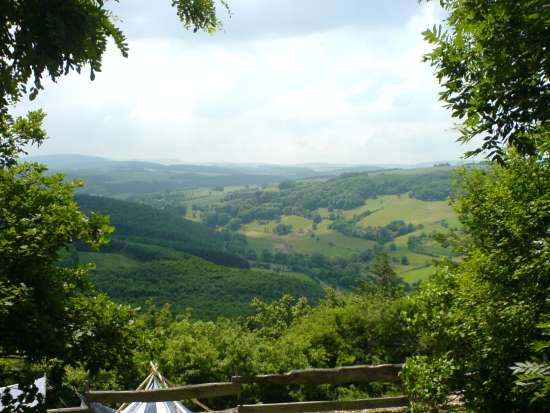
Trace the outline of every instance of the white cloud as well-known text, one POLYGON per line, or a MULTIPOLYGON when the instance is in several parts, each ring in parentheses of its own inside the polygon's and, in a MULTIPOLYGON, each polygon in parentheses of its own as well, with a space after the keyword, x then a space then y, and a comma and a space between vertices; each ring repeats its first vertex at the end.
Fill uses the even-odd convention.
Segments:
MULTIPOLYGON (((308 32, 284 32, 279 35, 242 37, 228 43, 221 34, 195 42, 188 38, 144 36, 130 41, 130 58, 124 59, 112 46, 104 59, 103 72, 92 82, 84 75, 73 75, 47 87, 36 102, 23 108, 42 105, 48 113, 47 126, 52 139, 36 153, 76 152, 120 158, 177 158, 191 162, 264 162, 295 163, 299 162, 374 163, 420 162, 432 160, 457 158, 465 149, 454 142, 456 134, 450 130, 451 118, 437 100, 438 86, 429 66, 420 62, 427 48, 419 32, 440 19, 435 4, 419 6, 403 25, 338 25, 308 32)), ((238 15, 231 20, 232 27, 239 24, 238 15)), ((136 25, 145 18, 133 16, 136 25)))

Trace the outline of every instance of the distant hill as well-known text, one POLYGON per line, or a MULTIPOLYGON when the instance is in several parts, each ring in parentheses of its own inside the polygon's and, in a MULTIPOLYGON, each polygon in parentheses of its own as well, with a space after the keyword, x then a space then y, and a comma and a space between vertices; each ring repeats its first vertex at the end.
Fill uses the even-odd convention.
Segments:
POLYGON ((43 163, 48 166, 51 172, 62 172, 70 179, 83 179, 87 185, 78 192, 97 195, 114 196, 120 197, 126 195, 183 190, 208 187, 257 185, 277 183, 290 179, 301 179, 311 177, 317 174, 313 169, 295 166, 275 165, 240 165, 236 164, 218 165, 201 165, 179 164, 168 165, 159 163, 143 161, 117 161, 99 157, 80 155, 46 155, 25 157, 26 161, 43 163))
POLYGON ((58 170, 63 169, 75 169, 94 168, 101 166, 112 164, 114 161, 105 158, 93 156, 74 154, 56 154, 52 155, 45 155, 27 156, 23 159, 28 162, 38 162, 47 165, 50 169, 54 169, 58 170))
POLYGON ((283 214, 288 215, 292 214, 308 217, 311 213, 319 208, 327 208, 348 210, 362 206, 367 199, 383 195, 395 195, 407 193, 412 197, 425 201, 447 200, 452 190, 452 179, 454 172, 452 167, 432 168, 417 170, 403 170, 379 172, 350 172, 318 182, 291 182, 279 191, 259 192, 255 190, 235 192, 225 197, 223 211, 230 214, 232 218, 238 218, 245 223, 250 222, 255 219, 271 219, 279 217, 283 214))
POLYGON ((253 164, 170 164, 148 161, 129 160, 121 161, 93 156, 70 154, 31 156, 25 157, 26 161, 39 162, 48 166, 52 172, 62 172, 70 179, 78 178, 85 180, 86 186, 78 192, 89 194, 123 198, 138 194, 156 193, 166 191, 182 191, 191 189, 254 185, 264 185, 275 184, 288 180, 300 180, 316 178, 331 177, 344 173, 367 172, 377 172, 390 169, 409 169, 411 165, 398 166, 356 165, 316 163, 293 165, 253 164))

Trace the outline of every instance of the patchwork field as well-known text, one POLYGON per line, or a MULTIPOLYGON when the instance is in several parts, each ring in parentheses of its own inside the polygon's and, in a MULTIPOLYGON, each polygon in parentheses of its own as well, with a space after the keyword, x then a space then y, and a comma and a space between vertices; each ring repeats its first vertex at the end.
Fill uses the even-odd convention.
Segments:
MULTIPOLYGON (((435 233, 445 232, 460 227, 453 211, 446 200, 450 192, 452 168, 424 168, 422 169, 388 171, 343 175, 337 178, 320 178, 298 181, 282 186, 275 184, 228 185, 215 187, 191 188, 160 193, 139 195, 136 200, 161 208, 167 206, 176 212, 185 210, 185 218, 200 223, 207 223, 212 229, 224 231, 230 228, 228 219, 238 218, 247 223, 230 229, 246 236, 247 243, 237 254, 249 257, 261 268, 266 262, 261 257, 265 251, 272 253, 319 255, 348 258, 370 252, 378 253, 382 250, 388 254, 393 268, 409 283, 425 279, 432 270, 434 259, 451 254, 430 237, 435 233), (407 226, 411 224, 417 227, 414 231, 395 238, 396 228, 388 240, 386 228, 396 221, 402 221, 407 226), (371 195, 361 204, 361 198, 357 203, 357 196, 363 196, 366 187, 371 195), (314 224, 313 217, 318 214, 322 220, 314 224), (339 222, 338 230, 330 228, 335 222, 339 222), (347 205, 361 205, 352 209, 345 209, 347 205), (286 214, 283 209, 294 211, 294 215, 286 214), (411 237, 416 237, 414 245, 408 242, 411 237), (224 219, 216 222, 217 217, 223 215, 224 219), (281 229, 281 224, 292 229, 281 229), (320 207, 329 204, 332 208, 320 207), (401 188, 402 194, 394 188, 401 188), (250 215, 256 219, 250 222, 250 215)), ((278 263, 271 263, 279 270, 285 270, 285 264, 280 257, 278 263)))
MULTIPOLYGON (((411 233, 396 238, 391 242, 384 245, 384 249, 391 258, 395 271, 409 283, 425 280, 433 270, 432 265, 435 258, 451 254, 448 250, 432 239, 426 239, 412 251, 408 248, 407 242, 410 236, 418 237, 439 232, 446 232, 450 229, 459 227, 458 221, 448 201, 421 201, 405 194, 383 196, 368 200, 363 206, 342 212, 346 220, 368 211, 372 213, 361 219, 357 225, 363 228, 384 226, 397 219, 423 227, 411 233)), ((348 257, 375 246, 376 242, 344 235, 329 228, 332 222, 329 218, 330 212, 326 207, 317 210, 323 220, 314 227, 313 221, 300 216, 283 216, 280 220, 262 221, 255 221, 244 226, 241 231, 248 239, 249 245, 260 255, 263 250, 302 253, 307 254, 320 253, 330 257, 348 257), (278 224, 292 225, 292 233, 285 235, 277 235, 274 231, 278 224)))
POLYGON ((317 229, 313 229, 313 221, 299 216, 283 216, 280 221, 274 221, 260 222, 256 221, 243 227, 241 232, 249 239, 249 243, 259 254, 265 249, 276 251, 291 252, 308 254, 319 253, 329 256, 348 256, 373 247, 375 243, 371 241, 347 236, 328 228, 331 222, 327 218, 317 225, 317 229), (293 226, 290 234, 281 236, 274 233, 274 228, 280 223, 293 226))

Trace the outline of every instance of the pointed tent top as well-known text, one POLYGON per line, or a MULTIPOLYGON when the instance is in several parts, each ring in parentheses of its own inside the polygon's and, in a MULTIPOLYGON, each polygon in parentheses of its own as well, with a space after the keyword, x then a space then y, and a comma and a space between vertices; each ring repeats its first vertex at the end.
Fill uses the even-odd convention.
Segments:
MULTIPOLYGON (((179 401, 165 401, 163 402, 133 402, 129 404, 124 404, 117 409, 116 413, 193 413, 179 401)), ((166 388, 174 386, 167 379, 163 377, 155 363, 150 362, 151 369, 149 374, 143 382, 138 386, 137 390, 149 390, 166 388)))

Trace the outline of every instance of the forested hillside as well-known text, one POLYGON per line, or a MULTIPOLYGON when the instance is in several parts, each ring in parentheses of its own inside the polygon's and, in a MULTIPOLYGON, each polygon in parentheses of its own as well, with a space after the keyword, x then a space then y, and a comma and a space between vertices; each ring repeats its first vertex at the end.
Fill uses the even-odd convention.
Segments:
POLYGON ((81 263, 88 261, 97 263, 97 269, 93 271, 91 278, 95 286, 106 293, 116 301, 140 306, 149 300, 159 305, 170 304, 173 312, 180 313, 189 308, 194 319, 214 319, 218 317, 235 317, 248 315, 252 312, 251 301, 255 298, 271 301, 287 294, 298 297, 305 297, 313 304, 317 304, 323 293, 322 289, 318 283, 304 274, 280 273, 239 269, 216 265, 196 257, 179 255, 177 258, 137 262, 130 260, 123 255, 107 254, 91 254, 82 254, 81 263))
POLYGON ((94 285, 116 301, 140 305, 150 300, 160 305, 169 303, 175 311, 179 312, 189 308, 196 318, 234 317, 247 314, 251 311, 250 302, 255 296, 269 301, 278 298, 286 293, 306 297, 313 303, 317 302, 322 294, 322 290, 318 282, 303 274, 298 274, 264 271, 250 271, 248 261, 226 250, 226 245, 231 245, 231 236, 222 234, 202 224, 187 220, 170 212, 139 204, 102 197, 79 195, 75 198, 84 212, 99 212, 110 216, 111 223, 115 228, 111 242, 98 252, 93 252, 82 244, 76 243, 63 260, 63 265, 76 265, 91 262, 96 263, 96 269, 90 274, 94 285))
POLYGON ((425 279, 431 270, 434 259, 453 256, 454 252, 436 241, 437 234, 460 229, 449 203, 449 196, 452 192, 455 169, 446 165, 429 168, 373 172, 349 173, 326 179, 286 181, 277 185, 245 188, 233 188, 220 192, 158 194, 133 198, 160 208, 178 204, 185 212, 187 218, 202 222, 211 228, 232 234, 233 240, 241 240, 230 245, 230 249, 257 267, 304 272, 335 288, 354 289, 369 276, 369 267, 376 256, 383 253, 388 255, 392 267, 409 285, 425 279))
POLYGON ((395 195, 409 193, 411 197, 426 201, 446 200, 451 193, 452 168, 435 168, 427 171, 422 170, 409 173, 355 173, 343 174, 337 177, 320 182, 304 182, 286 181, 278 185, 278 191, 243 190, 230 193, 224 199, 223 204, 214 208, 214 212, 225 215, 217 216, 216 221, 211 217, 206 218, 213 222, 223 226, 232 218, 238 219, 243 223, 248 223, 256 219, 268 220, 278 218, 283 214, 304 216, 308 218, 314 216, 314 212, 320 208, 348 210, 362 206, 366 199, 384 195, 395 195))
POLYGON ((187 252, 219 264, 247 268, 247 262, 226 251, 224 238, 222 234, 198 223, 187 220, 170 212, 153 208, 148 206, 104 197, 78 195, 76 198, 83 211, 89 212, 98 212, 109 216, 116 229, 114 235, 114 242, 105 248, 112 252, 124 249, 133 250, 134 255, 139 259, 141 254, 128 241, 155 246, 161 246, 183 252, 187 252))

